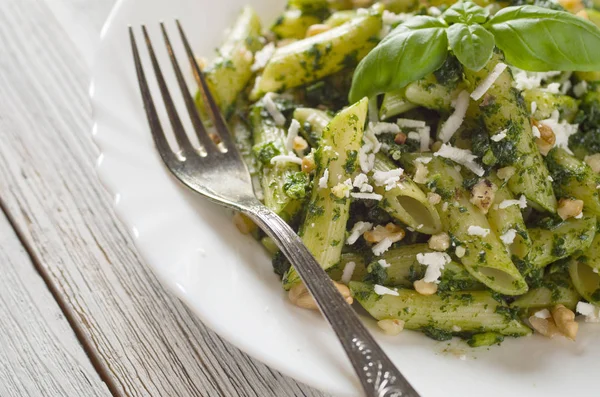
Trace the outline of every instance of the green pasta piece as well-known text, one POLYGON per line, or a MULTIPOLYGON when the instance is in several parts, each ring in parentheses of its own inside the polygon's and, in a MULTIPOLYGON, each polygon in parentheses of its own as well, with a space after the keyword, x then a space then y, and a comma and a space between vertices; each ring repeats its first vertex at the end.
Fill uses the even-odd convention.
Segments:
POLYGON ((574 285, 578 292, 587 300, 595 304, 600 304, 600 276, 598 273, 600 270, 600 235, 596 235, 591 244, 582 254, 575 257, 569 262, 569 272, 574 285))
MULTIPOLYGON (((518 90, 512 87, 514 81, 511 72, 507 69, 500 75, 482 98, 476 102, 481 112, 481 117, 491 137, 504 132, 507 137, 497 142, 492 142, 492 149, 498 162, 498 166, 513 166, 516 170, 516 174, 509 179, 508 186, 516 196, 523 194, 537 207, 552 213, 556 213, 556 201, 550 180, 548 171, 545 166, 541 155, 534 141, 528 110, 525 105, 518 90)), ((503 58, 498 54, 494 54, 491 60, 481 71, 477 72, 464 68, 466 80, 474 87, 478 86, 503 58)))
POLYGON ((598 187, 600 184, 600 176, 596 173, 584 162, 571 155, 564 148, 555 148, 550 151, 546 157, 546 163, 553 180, 554 189, 558 197, 572 197, 584 201, 584 210, 596 215, 600 215, 600 195, 598 187))
MULTIPOLYGON (((438 157, 432 157, 427 166, 427 187, 442 197, 442 201, 436 205, 444 227, 454 239, 455 243, 466 250, 460 261, 475 278, 493 290, 506 295, 519 295, 525 293, 528 288, 523 277, 512 261, 505 247, 491 227, 485 215, 470 202, 470 193, 466 192, 462 186, 463 179, 459 171, 438 157), (488 232, 485 236, 468 234, 471 227, 488 232)), ((413 167, 412 161, 417 157, 425 157, 412 154, 403 156, 402 161, 406 167, 413 167)))
POLYGON ((382 26, 381 16, 373 10, 372 14, 360 16, 344 24, 318 35, 298 41, 283 47, 278 48, 266 66, 251 94, 251 99, 256 99, 268 92, 276 92, 310 83, 337 72, 346 67, 352 66, 361 59, 375 46, 376 42, 372 37, 376 37, 382 26))
POLYGON ((466 87, 462 82, 458 84, 455 80, 449 79, 446 83, 441 83, 435 75, 431 74, 415 82, 411 83, 405 88, 404 95, 407 101, 414 104, 445 113, 450 113, 452 110, 452 101, 466 87))
POLYGON ((487 214, 487 218, 493 230, 497 236, 502 236, 508 233, 512 230, 516 232, 513 242, 508 246, 510 253, 520 259, 524 259, 528 254, 531 249, 532 243, 527 230, 519 205, 514 205, 504 208, 500 208, 500 204, 507 200, 514 200, 514 197, 504 182, 498 178, 495 174, 491 174, 488 179, 499 188, 496 192, 494 201, 487 214))
POLYGON ((379 118, 383 120, 397 116, 403 113, 413 109, 419 106, 408 101, 405 94, 405 88, 395 91, 384 94, 382 105, 381 105, 379 114, 379 118))
MULTIPOLYGON (((393 217, 410 227, 424 234, 436 234, 442 231, 442 226, 440 217, 434 205, 428 199, 425 193, 407 175, 403 175, 397 185, 394 189, 388 190, 384 187, 375 187, 374 192, 380 194, 384 197, 378 204, 393 217)), ((377 154, 374 166, 374 171, 388 171, 399 168, 392 161, 382 154, 377 154)))
POLYGON ((572 122, 576 115, 578 110, 578 102, 573 98, 566 95, 555 94, 537 89, 532 89, 530 90, 524 90, 522 94, 527 106, 527 109, 532 109, 532 102, 536 102, 536 110, 531 116, 537 120, 549 119, 554 111, 558 110, 562 119, 572 122))
POLYGON ((551 229, 529 228, 529 236, 532 241, 532 247, 528 257, 528 261, 533 269, 540 269, 556 261, 567 257, 580 250, 585 250, 591 245, 596 233, 596 216, 590 214, 584 213, 581 219, 570 218, 551 229))
POLYGON ((398 319, 405 322, 404 327, 408 329, 441 331, 447 334, 467 333, 496 332, 503 335, 518 336, 523 336, 531 334, 531 330, 519 320, 515 313, 504 303, 495 299, 492 293, 485 291, 451 292, 427 296, 421 295, 415 291, 406 289, 397 289, 398 296, 388 295, 378 295, 374 290, 374 286, 369 284, 357 282, 350 282, 350 288, 352 295, 369 314, 378 320, 391 319, 398 319))
POLYGON ((278 39, 301 39, 305 38, 307 29, 312 25, 320 23, 321 19, 316 15, 308 13, 304 13, 298 9, 288 9, 277 19, 270 29, 276 35, 278 39))
POLYGON ((260 167, 260 181, 263 192, 265 205, 287 221, 292 220, 301 208, 302 197, 294 197, 286 187, 287 182, 302 174, 298 164, 286 163, 272 165, 270 161, 274 156, 285 153, 285 145, 286 133, 284 129, 278 126, 269 118, 265 116, 264 102, 260 101, 251 108, 249 117, 254 139, 253 153, 260 167))
MULTIPOLYGON (((253 53, 261 48, 260 38, 261 34, 261 25, 259 17, 250 6, 246 6, 236 21, 224 44, 218 50, 219 56, 205 68, 204 72, 209 88, 221 110, 227 118, 232 113, 234 102, 248 83, 253 74, 251 70, 254 60, 253 53)), ((196 101, 197 105, 202 112, 206 114, 201 93, 197 94, 196 101)))
MULTIPOLYGON (((424 277, 427 267, 419 263, 416 258, 416 254, 436 252, 428 248, 427 244, 416 244, 412 245, 405 245, 388 250, 368 266, 365 275, 364 281, 374 284, 397 287, 404 287, 411 288, 414 281, 422 279, 424 277), (390 267, 383 267, 377 260, 384 260, 390 267)), ((440 283, 437 291, 481 290, 486 287, 474 278, 470 274, 462 265, 453 260, 445 265, 441 272, 440 283)))
POLYGON ((569 309, 574 310, 581 297, 575 288, 568 273, 563 272, 548 274, 542 279, 541 286, 532 288, 525 294, 517 298, 510 306, 523 311, 544 309, 549 308, 558 304, 562 304, 569 309))
MULTIPOLYGON (((339 262, 345 237, 346 225, 349 217, 350 199, 345 197, 339 198, 332 194, 332 190, 340 181, 344 181, 355 176, 358 169, 358 161, 353 153, 357 153, 361 146, 368 105, 368 98, 364 99, 338 113, 324 130, 315 158, 317 165, 316 174, 311 196, 299 234, 306 246, 324 269, 328 269, 339 262), (328 175, 326 187, 320 188, 320 178, 324 178, 326 170, 328 175)), ((300 280, 296 272, 292 267, 283 279, 284 288, 288 289, 300 280)))

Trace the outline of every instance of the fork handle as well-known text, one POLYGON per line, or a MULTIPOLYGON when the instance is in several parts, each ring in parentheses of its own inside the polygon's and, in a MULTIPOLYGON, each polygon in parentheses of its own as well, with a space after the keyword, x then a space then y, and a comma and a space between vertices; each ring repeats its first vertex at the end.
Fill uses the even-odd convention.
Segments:
POLYGON ((335 332, 351 362, 365 392, 367 397, 419 397, 417 393, 383 351, 359 319, 354 311, 335 287, 330 278, 291 227, 271 210, 262 205, 256 205, 245 211, 275 242, 295 268, 300 277, 315 300, 320 310, 335 332))

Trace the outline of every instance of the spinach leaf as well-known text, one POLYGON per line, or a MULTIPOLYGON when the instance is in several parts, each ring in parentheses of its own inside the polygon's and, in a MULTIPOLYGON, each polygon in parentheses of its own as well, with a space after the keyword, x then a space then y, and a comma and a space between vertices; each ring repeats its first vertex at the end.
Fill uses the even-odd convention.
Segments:
POLYGON ((427 16, 417 16, 396 28, 387 36, 361 61, 355 71, 349 96, 350 103, 354 103, 366 96, 371 97, 380 93, 396 90, 433 72, 442 65, 448 54, 448 43, 445 30, 446 24, 439 19, 427 16))
POLYGON ((567 12, 558 11, 532 6, 508 7, 501 10, 484 25, 495 37, 496 44, 505 54, 507 61, 513 65, 525 70, 534 71, 544 71, 557 70, 570 71, 574 70, 583 71, 589 71, 600 70, 600 29, 590 22, 567 12))
POLYGON ((470 25, 463 23, 457 23, 447 28, 447 35, 450 46, 455 55, 462 64, 473 71, 479 71, 485 66, 492 57, 495 44, 494 36, 488 31, 480 25, 476 24, 470 25))

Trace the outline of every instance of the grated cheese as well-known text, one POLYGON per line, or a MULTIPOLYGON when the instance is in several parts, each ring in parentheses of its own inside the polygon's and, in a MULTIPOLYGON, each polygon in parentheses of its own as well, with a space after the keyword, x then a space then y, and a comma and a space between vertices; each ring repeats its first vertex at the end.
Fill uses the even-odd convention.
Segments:
POLYGON ((555 135, 555 142, 554 147, 561 147, 570 154, 574 153, 569 149, 568 145, 569 137, 574 134, 578 131, 578 124, 570 124, 566 121, 559 122, 560 115, 558 110, 554 110, 550 118, 549 119, 541 120, 540 122, 551 128, 555 135))
POLYGON ((343 270, 342 276, 340 280, 342 283, 347 285, 351 280, 356 266, 356 263, 351 261, 351 262, 346 263, 343 270))
POLYGON ((461 126, 464 120, 469 104, 469 96, 468 92, 463 90, 459 94, 454 105, 454 111, 441 127, 438 137, 442 142, 447 143, 461 126))
POLYGON ((587 302, 579 301, 576 307, 576 311, 580 314, 585 315, 585 322, 596 323, 600 322, 600 308, 587 302))
POLYGON ((506 245, 509 245, 513 243, 515 238, 516 238, 517 233, 515 229, 509 229, 508 231, 500 236, 501 241, 506 245))
POLYGON ((398 290, 394 290, 378 284, 377 283, 374 287, 374 292, 380 296, 385 295, 399 296, 398 290))
POLYGON ((359 221, 360 222, 356 222, 351 230, 346 242, 347 245, 353 245, 358 239, 358 238, 366 232, 372 229, 373 225, 372 223, 359 221))
POLYGON ((560 88, 561 84, 559 83, 549 83, 546 88, 543 89, 543 91, 553 94, 559 94, 560 92, 560 88))
POLYGON ((501 133, 496 134, 490 138, 491 140, 495 142, 499 142, 505 138, 506 138, 508 130, 506 129, 500 132, 501 133))
POLYGON ((326 168, 321 178, 319 178, 318 186, 322 189, 327 188, 328 181, 329 177, 329 172, 328 168, 326 168))
POLYGON ((273 157, 270 161, 271 165, 286 163, 292 163, 300 165, 302 164, 302 159, 294 155, 278 155, 273 157))
POLYGON ((446 264, 447 264, 451 261, 451 257, 447 254, 443 252, 432 252, 430 253, 420 253, 416 255, 417 261, 422 265, 427 266, 426 272, 423 281, 430 283, 434 282, 439 284, 439 279, 441 275, 441 270, 443 270, 446 264))
POLYGON ((396 122, 399 127, 402 128, 420 128, 425 127, 427 126, 425 121, 418 120, 412 119, 399 118, 396 122))
POLYGON ((567 95, 567 92, 572 88, 572 84, 570 80, 567 80, 563 82, 561 89, 561 94, 563 95, 567 95))
POLYGON ((296 119, 292 119, 290 126, 288 130, 286 142, 285 147, 288 152, 292 152, 294 149, 294 141, 297 136, 298 138, 298 133, 300 129, 300 124, 296 119))
POLYGON ((477 157, 469 150, 456 148, 451 146, 447 144, 443 144, 438 152, 434 153, 434 157, 435 156, 443 157, 452 160, 457 163, 466 167, 474 173, 479 176, 483 176, 485 171, 481 166, 474 161, 477 157))
POLYGON ((385 252, 392 246, 393 242, 390 238, 387 237, 372 247, 372 251, 374 255, 379 256, 385 252))
POLYGON ((493 69, 479 85, 475 89, 470 95, 473 100, 479 100, 491 87, 502 73, 507 69, 507 64, 499 62, 493 69))
POLYGON ((378 263, 381 267, 386 268, 390 267, 391 265, 388 263, 387 263, 385 259, 382 259, 378 260, 378 263))
POLYGON ((415 159, 414 162, 418 162, 423 164, 427 164, 432 161, 432 158, 430 157, 419 157, 415 159))
POLYGON ((350 193, 351 197, 358 199, 367 199, 379 201, 382 200, 383 196, 375 193, 350 193))
POLYGON ((573 91, 574 95, 578 98, 584 95, 588 90, 588 83, 584 80, 582 80, 573 87, 573 91))
POLYGON ((275 51, 275 44, 272 42, 266 45, 254 55, 254 62, 251 67, 251 71, 254 72, 258 71, 264 68, 273 55, 275 51))
POLYGON ((368 173, 373 169, 374 165, 375 156, 373 153, 369 153, 370 149, 363 145, 359 151, 358 156, 359 164, 363 173, 368 173))
POLYGON ((400 132, 400 128, 397 124, 384 122, 377 122, 375 123, 371 123, 370 122, 369 127, 372 131, 374 135, 378 135, 386 133, 391 133, 395 134, 400 132))
POLYGON ((423 184, 427 183, 427 178, 429 171, 427 167, 423 164, 423 163, 419 162, 415 164, 416 168, 415 173, 413 179, 414 182, 419 184, 423 184))
POLYGON ((424 128, 419 128, 417 131, 419 135, 420 145, 420 150, 421 152, 425 152, 429 150, 430 138, 430 127, 422 127, 424 128))
POLYGON ((560 75, 561 73, 560 71, 540 72, 530 72, 518 69, 513 67, 513 74, 515 82, 515 87, 520 90, 533 89, 541 87, 541 81, 560 75))
POLYGON ((583 212, 580 212, 576 217, 575 215, 574 219, 579 219, 583 218, 583 212))
POLYGON ((534 316, 537 318, 543 319, 547 319, 551 317, 551 314, 548 309, 543 309, 534 313, 534 316))
POLYGON ((505 200, 498 205, 499 209, 504 209, 514 205, 518 205, 521 209, 523 209, 527 207, 527 200, 525 196, 523 195, 522 194, 518 200, 505 200))
POLYGON ((376 186, 385 186, 385 190, 388 191, 393 189, 399 181, 404 172, 403 168, 398 168, 394 170, 384 171, 374 171, 373 178, 376 186))
POLYGON ((373 187, 368 183, 368 176, 363 173, 359 173, 355 178, 353 184, 354 187, 358 188, 362 192, 371 192, 373 191, 373 187))
POLYGON ((280 112, 273 100, 273 92, 269 92, 265 94, 263 101, 264 100, 265 107, 270 116, 272 117, 276 124, 276 125, 280 126, 284 125, 286 120, 284 115, 280 112))
POLYGON ((407 138, 413 140, 419 140, 419 142, 421 138, 419 133, 417 132, 412 131, 407 134, 407 138))
POLYGON ((535 138, 541 138, 541 132, 540 132, 538 127, 534 125, 533 127, 532 125, 532 133, 535 138))
POLYGON ((490 234, 490 229, 483 228, 479 226, 472 225, 468 227, 467 234, 472 236, 476 236, 485 237, 490 234))
POLYGON ((531 114, 534 114, 536 112, 537 108, 537 104, 534 100, 531 104, 531 114))

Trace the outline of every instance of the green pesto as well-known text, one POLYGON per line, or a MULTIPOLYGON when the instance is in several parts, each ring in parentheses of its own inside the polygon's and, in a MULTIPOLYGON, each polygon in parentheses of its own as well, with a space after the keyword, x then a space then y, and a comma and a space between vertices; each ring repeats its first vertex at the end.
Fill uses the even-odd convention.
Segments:
POLYGON ((472 291, 467 294, 459 292, 447 292, 444 296, 436 295, 425 296, 408 289, 398 289, 399 296, 385 295, 380 296, 373 292, 373 286, 365 283, 351 282, 349 286, 352 294, 359 304, 377 320, 390 319, 397 319, 405 321, 405 329, 427 330, 435 335, 452 334, 457 326, 461 328, 461 332, 497 332, 503 335, 523 336, 531 333, 530 329, 523 324, 518 318, 509 318, 502 313, 496 312, 499 307, 507 308, 506 304, 495 301, 489 291, 472 291), (471 295, 468 299, 460 297, 465 295, 471 295))
POLYGON ((294 199, 304 199, 307 195, 307 190, 310 182, 308 174, 301 172, 297 172, 287 176, 283 187, 286 194, 290 197, 294 199))
POLYGON ((483 347, 490 346, 502 343, 504 340, 505 336, 501 334, 494 332, 486 332, 484 333, 480 333, 474 334, 467 340, 467 344, 471 347, 483 347))
MULTIPOLYGON (((551 183, 548 179, 548 172, 545 166, 541 155, 534 142, 528 111, 520 92, 512 87, 514 80, 508 68, 499 76, 483 98, 477 101, 478 105, 484 104, 489 95, 494 97, 496 102, 501 105, 495 112, 480 111, 481 118, 490 136, 500 133, 507 130, 507 137, 499 142, 494 142, 491 146, 499 165, 505 166, 510 165, 515 167, 517 172, 509 181, 509 187, 516 196, 523 194, 533 203, 540 208, 553 213, 556 211, 556 200, 551 183)), ((490 61, 480 72, 464 69, 465 79, 474 87, 478 85, 478 80, 487 76, 496 65, 503 60, 501 54, 495 53, 490 61)))
MULTIPOLYGON (((350 199, 344 197, 338 198, 331 194, 331 189, 341 181, 354 178, 355 173, 346 173, 347 159, 347 153, 358 150, 362 143, 363 128, 367 114, 368 100, 365 99, 343 110, 335 116, 323 131, 320 143, 315 160, 317 164, 315 180, 322 178, 327 168, 329 176, 326 188, 321 188, 318 183, 313 183, 312 191, 304 220, 301 225, 300 230, 301 237, 304 243, 324 269, 329 269, 340 261, 345 233, 350 211, 350 199)), ((293 267, 284 278, 284 288, 289 289, 300 280, 293 267)), ((356 165, 350 168, 356 169, 356 165)))

